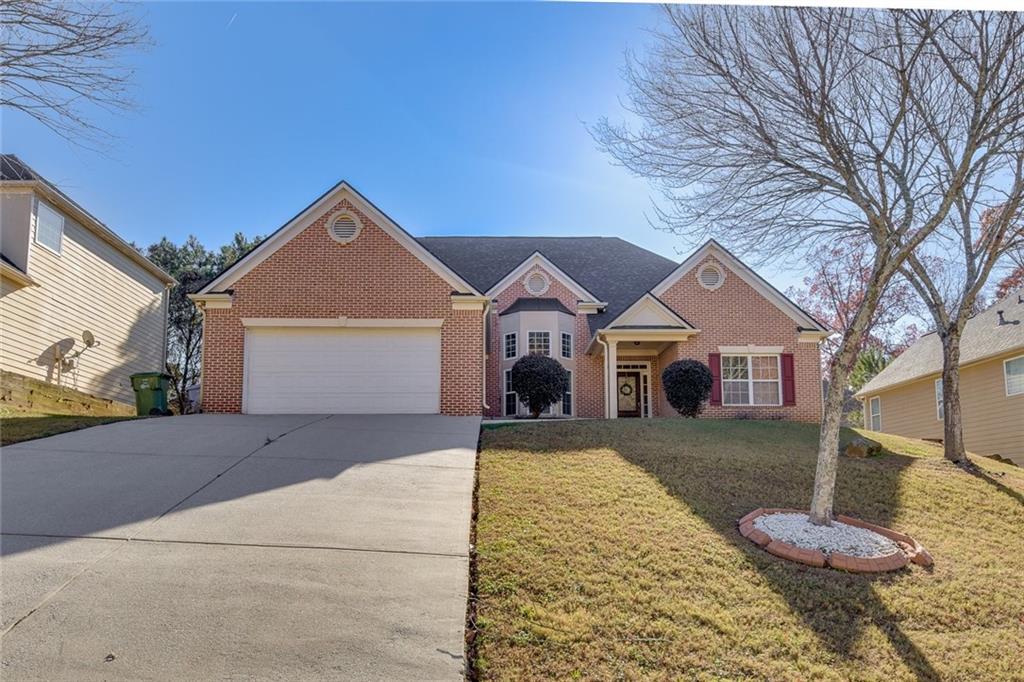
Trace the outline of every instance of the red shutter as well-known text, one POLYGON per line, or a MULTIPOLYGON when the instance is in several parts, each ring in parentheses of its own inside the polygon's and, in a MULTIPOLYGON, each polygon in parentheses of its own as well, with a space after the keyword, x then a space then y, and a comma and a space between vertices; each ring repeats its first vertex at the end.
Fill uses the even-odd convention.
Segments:
POLYGON ((781 355, 782 375, 782 383, 783 405, 790 406, 796 404, 795 395, 795 386, 794 357, 792 353, 785 353, 781 355))
POLYGON ((711 405, 722 405, 722 399, 721 364, 721 357, 719 353, 711 353, 709 356, 709 366, 713 379, 710 402, 711 405))

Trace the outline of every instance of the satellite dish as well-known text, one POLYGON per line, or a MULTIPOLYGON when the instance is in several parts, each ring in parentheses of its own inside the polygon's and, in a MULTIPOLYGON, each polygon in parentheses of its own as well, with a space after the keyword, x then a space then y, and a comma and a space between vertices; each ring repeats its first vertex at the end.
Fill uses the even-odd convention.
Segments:
POLYGON ((87 347, 92 347, 98 344, 92 332, 88 330, 84 330, 82 334, 82 339, 86 346, 87 347))

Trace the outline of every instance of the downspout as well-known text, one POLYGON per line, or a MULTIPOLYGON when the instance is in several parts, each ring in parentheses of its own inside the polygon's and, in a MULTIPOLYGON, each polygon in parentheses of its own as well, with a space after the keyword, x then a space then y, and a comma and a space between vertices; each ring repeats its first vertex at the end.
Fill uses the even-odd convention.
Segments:
POLYGON ((489 320, 488 313, 490 305, 489 299, 485 304, 483 309, 482 336, 482 348, 483 352, 482 363, 482 405, 484 412, 490 409, 487 399, 487 366, 486 364, 488 351, 487 346, 487 329, 489 320))
POLYGON ((603 380, 604 384, 603 389, 604 406, 603 410, 604 414, 604 418, 609 419, 609 413, 609 351, 607 343, 598 332, 595 338, 604 347, 604 354, 602 363, 603 367, 603 380))

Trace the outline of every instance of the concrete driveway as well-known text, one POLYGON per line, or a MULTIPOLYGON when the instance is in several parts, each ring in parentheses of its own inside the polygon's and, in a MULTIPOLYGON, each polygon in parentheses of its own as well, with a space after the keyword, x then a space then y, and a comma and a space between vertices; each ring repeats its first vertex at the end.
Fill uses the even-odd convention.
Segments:
POLYGON ((2 526, 2 679, 456 679, 462 674, 471 500, 479 419, 436 416, 275 416, 197 415, 117 423, 7 447, 0 453, 0 522, 2 526))

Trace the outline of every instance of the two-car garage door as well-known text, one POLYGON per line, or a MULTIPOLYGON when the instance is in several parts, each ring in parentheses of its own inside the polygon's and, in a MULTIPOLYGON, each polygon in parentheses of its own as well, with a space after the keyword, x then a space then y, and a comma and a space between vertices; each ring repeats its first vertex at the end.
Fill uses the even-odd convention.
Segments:
POLYGON ((246 331, 245 369, 243 411, 252 414, 295 413, 438 413, 440 409, 440 328, 264 327, 248 327, 246 331))

